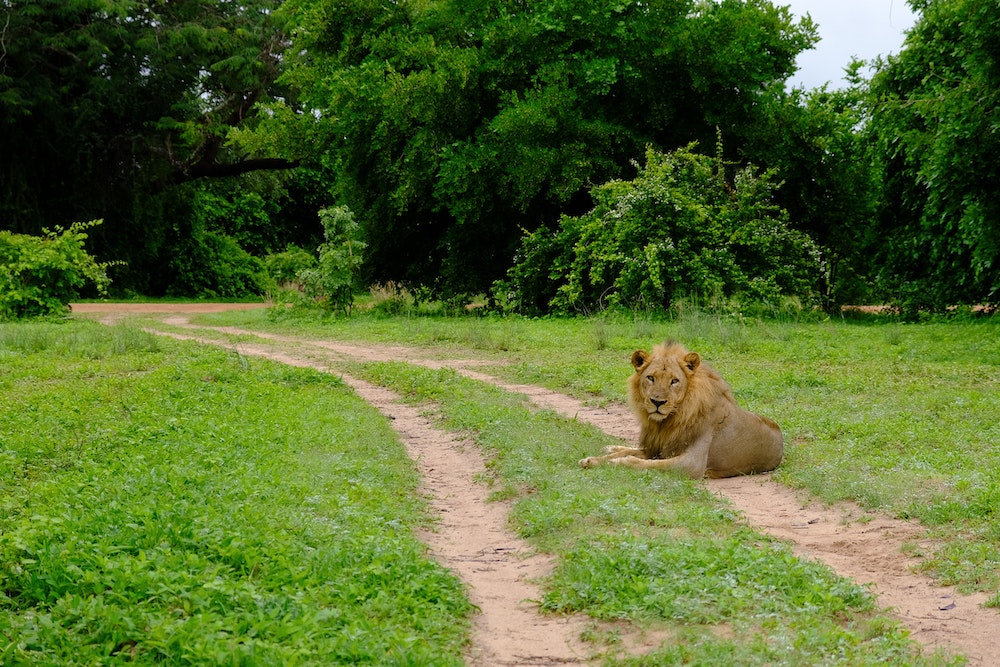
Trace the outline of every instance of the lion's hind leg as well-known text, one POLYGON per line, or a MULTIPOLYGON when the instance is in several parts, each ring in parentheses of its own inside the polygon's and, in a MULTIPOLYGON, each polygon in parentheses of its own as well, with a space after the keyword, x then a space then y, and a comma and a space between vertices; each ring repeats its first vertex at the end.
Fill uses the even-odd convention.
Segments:
POLYGON ((642 449, 620 446, 611 446, 606 448, 607 454, 600 456, 583 458, 579 462, 580 466, 586 468, 594 467, 609 462, 613 463, 615 459, 629 457, 646 458, 642 449))

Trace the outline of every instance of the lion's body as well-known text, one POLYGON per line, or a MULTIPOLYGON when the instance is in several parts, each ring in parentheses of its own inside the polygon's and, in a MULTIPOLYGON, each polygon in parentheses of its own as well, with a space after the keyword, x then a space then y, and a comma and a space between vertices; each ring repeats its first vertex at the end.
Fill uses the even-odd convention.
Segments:
POLYGON ((639 468, 676 469, 694 477, 728 477, 770 471, 780 463, 783 451, 783 437, 777 424, 769 419, 741 409, 736 403, 729 386, 717 372, 701 362, 700 356, 676 343, 665 343, 654 348, 653 354, 638 350, 631 356, 635 372, 629 379, 629 404, 636 413, 641 428, 638 448, 614 447, 607 455, 583 459, 580 464, 585 467, 608 463, 639 468))

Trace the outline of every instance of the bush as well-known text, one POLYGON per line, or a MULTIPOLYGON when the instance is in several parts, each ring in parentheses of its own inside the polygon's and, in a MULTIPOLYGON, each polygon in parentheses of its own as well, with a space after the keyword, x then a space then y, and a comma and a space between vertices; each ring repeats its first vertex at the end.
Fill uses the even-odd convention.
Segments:
POLYGON ((194 236, 176 253, 171 262, 173 268, 176 272, 176 277, 169 290, 171 294, 207 298, 242 298, 264 294, 272 287, 263 260, 250 255, 232 238, 218 232, 203 232, 194 236))
POLYGON ((285 251, 268 255, 264 260, 266 269, 270 277, 277 285, 282 286, 296 284, 302 271, 314 269, 317 263, 316 257, 307 251, 294 245, 288 245, 285 251))
POLYGON ((106 270, 112 263, 99 263, 85 251, 84 242, 87 238, 86 230, 102 223, 101 219, 88 222, 75 222, 67 230, 57 226, 55 231, 43 230, 43 236, 32 236, 0 231, 0 321, 61 314, 67 311, 69 302, 79 296, 81 287, 93 286, 99 294, 105 294, 110 282, 106 270))
POLYGON ((774 302, 787 295, 811 302, 816 296, 821 269, 818 249, 808 236, 791 228, 786 211, 773 204, 774 174, 749 167, 737 170, 731 184, 725 179, 723 160, 693 153, 691 147, 666 154, 649 150, 636 178, 631 181, 612 181, 591 190, 597 207, 582 217, 562 217, 557 231, 542 229, 527 235, 508 277, 495 286, 495 298, 509 307, 525 313, 591 311, 611 306, 664 309, 680 298, 692 296, 735 298, 774 302))
POLYGON ((353 293, 356 274, 362 260, 362 252, 367 245, 360 239, 360 227, 354 218, 353 213, 346 205, 320 210, 320 218, 323 225, 325 242, 319 247, 319 261, 317 267, 300 271, 298 276, 307 294, 331 310, 341 310, 348 313, 353 305, 353 293))

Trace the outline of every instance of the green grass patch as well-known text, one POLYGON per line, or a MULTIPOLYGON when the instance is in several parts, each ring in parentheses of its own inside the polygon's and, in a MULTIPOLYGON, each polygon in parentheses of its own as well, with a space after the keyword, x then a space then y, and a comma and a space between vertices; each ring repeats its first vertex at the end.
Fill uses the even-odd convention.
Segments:
POLYGON ((209 315, 201 321, 244 325, 307 336, 437 347, 442 353, 506 361, 488 371, 512 381, 539 384, 594 402, 624 401, 631 352, 673 337, 701 353, 730 382, 742 406, 774 418, 784 428, 787 455, 775 477, 826 502, 845 500, 925 524, 941 546, 925 552, 924 569, 940 580, 966 590, 984 590, 1000 599, 1000 486, 1000 419, 1000 322, 995 318, 903 324, 890 318, 833 319, 783 316, 763 320, 732 313, 710 313, 688 308, 659 319, 639 314, 613 313, 591 318, 384 317, 373 314, 289 322, 270 322, 266 311, 209 315))
POLYGON ((0 554, 0 664, 49 665, 141 664, 312 665, 342 664, 421 665, 460 664, 471 610, 458 580, 428 558, 412 529, 429 521, 423 503, 416 498, 417 472, 386 422, 333 376, 245 358, 223 350, 156 339, 133 329, 82 322, 69 324, 0 325, 0 554))
POLYGON ((787 547, 742 526, 731 508, 711 495, 701 483, 668 474, 606 468, 582 470, 575 463, 582 455, 597 451, 611 440, 591 427, 544 412, 528 411, 520 397, 465 379, 448 370, 426 370, 398 363, 356 365, 351 371, 392 388, 418 403, 432 400, 448 428, 470 434, 488 456, 492 483, 502 497, 513 498, 512 523, 525 538, 559 558, 554 574, 544 583, 543 608, 553 613, 584 613, 598 619, 677 628, 680 637, 699 637, 624 664, 853 664, 945 664, 946 660, 920 655, 903 630, 876 610, 873 596, 864 588, 839 577, 823 566, 796 558, 787 547))

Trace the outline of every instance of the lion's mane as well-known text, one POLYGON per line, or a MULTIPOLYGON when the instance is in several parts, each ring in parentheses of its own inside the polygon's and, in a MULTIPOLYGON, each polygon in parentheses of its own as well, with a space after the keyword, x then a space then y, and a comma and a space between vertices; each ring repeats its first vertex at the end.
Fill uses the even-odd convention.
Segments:
POLYGON ((642 387, 643 373, 638 369, 628 380, 629 405, 638 417, 640 425, 640 447, 651 458, 669 458, 682 452, 703 429, 705 421, 717 410, 720 403, 736 404, 730 386, 715 370, 699 360, 695 363, 691 353, 680 343, 671 341, 654 347, 648 359, 648 364, 664 358, 674 358, 682 365, 694 365, 693 373, 687 379, 687 389, 675 412, 666 420, 654 421, 646 410, 642 387))

